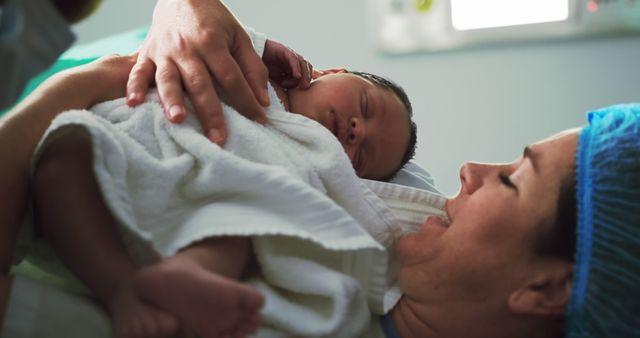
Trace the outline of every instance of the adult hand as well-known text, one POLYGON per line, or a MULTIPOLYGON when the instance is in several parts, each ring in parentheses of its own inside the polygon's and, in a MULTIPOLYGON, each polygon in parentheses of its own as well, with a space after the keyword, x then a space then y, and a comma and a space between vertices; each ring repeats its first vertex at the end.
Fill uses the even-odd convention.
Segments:
POLYGON ((267 40, 265 46, 262 59, 268 70, 270 79, 274 81, 285 88, 292 88, 297 87, 305 89, 310 87, 311 77, 313 73, 313 66, 303 57, 291 49, 273 40, 267 40))
POLYGON ((262 123, 267 122, 263 106, 268 106, 269 102, 267 91, 267 70, 254 50, 249 37, 236 19, 220 0, 158 0, 154 11, 152 25, 147 38, 139 50, 138 60, 130 75, 127 87, 128 104, 135 105, 143 101, 147 90, 154 77, 160 98, 168 119, 173 122, 180 122, 185 118, 186 113, 182 91, 184 87, 195 109, 204 131, 212 141, 221 144, 226 141, 227 133, 222 112, 221 101, 214 88, 219 88, 228 104, 247 117, 262 123))

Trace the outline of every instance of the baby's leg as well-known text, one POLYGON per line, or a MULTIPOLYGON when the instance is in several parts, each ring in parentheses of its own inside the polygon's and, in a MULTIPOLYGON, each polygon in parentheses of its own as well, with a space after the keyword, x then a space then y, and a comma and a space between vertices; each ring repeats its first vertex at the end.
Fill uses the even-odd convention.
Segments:
POLYGON ((201 337, 222 337, 226 336, 243 337, 256 331, 260 321, 260 310, 264 301, 262 296, 257 290, 236 280, 243 272, 252 256, 251 242, 249 238, 233 237, 221 237, 204 240, 157 264, 141 270, 136 281, 136 288, 143 300, 177 315, 181 323, 201 337))
POLYGON ((129 256, 117 233, 117 223, 105 204, 93 173, 92 164, 92 151, 90 142, 84 134, 74 133, 55 140, 45 151, 39 161, 33 181, 36 223, 38 230, 43 232, 50 244, 69 269, 73 272, 95 292, 111 314, 113 321, 114 337, 145 337, 152 336, 163 337, 173 335, 177 330, 178 323, 175 317, 142 302, 133 290, 133 278, 138 269, 129 256))

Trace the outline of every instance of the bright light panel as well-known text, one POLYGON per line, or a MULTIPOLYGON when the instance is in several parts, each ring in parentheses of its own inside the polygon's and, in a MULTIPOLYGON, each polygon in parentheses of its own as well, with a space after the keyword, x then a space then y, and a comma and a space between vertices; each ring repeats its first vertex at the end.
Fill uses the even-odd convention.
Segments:
POLYGON ((454 28, 461 30, 467 30, 520 25, 546 22, 563 21, 568 18, 569 6, 569 0, 451 0, 452 20, 454 28))

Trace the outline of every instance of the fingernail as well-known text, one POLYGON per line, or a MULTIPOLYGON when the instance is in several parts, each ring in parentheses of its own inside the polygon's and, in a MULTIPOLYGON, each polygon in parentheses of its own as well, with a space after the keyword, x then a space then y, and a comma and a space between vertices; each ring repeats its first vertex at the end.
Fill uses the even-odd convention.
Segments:
POLYGON ((184 111, 182 107, 178 105, 174 105, 170 107, 169 111, 169 115, 171 119, 174 119, 184 114, 184 111))
POLYGON ((137 102, 138 96, 138 94, 136 93, 132 93, 128 95, 127 102, 131 104, 137 102))
POLYGON ((266 110, 262 115, 258 116, 257 121, 259 123, 263 125, 266 125, 267 123, 267 119, 266 114, 267 116, 266 110))
POLYGON ((218 144, 222 141, 221 135, 218 129, 213 128, 209 130, 208 135, 209 139, 215 143, 218 144))

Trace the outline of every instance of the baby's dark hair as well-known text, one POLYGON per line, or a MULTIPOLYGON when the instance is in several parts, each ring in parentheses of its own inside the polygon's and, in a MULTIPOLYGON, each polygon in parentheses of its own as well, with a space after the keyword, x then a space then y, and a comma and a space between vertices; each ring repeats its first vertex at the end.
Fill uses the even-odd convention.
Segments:
POLYGON ((417 140, 417 127, 415 123, 412 119, 413 116, 411 103, 406 93, 402 87, 388 78, 365 72, 355 71, 348 71, 348 73, 361 77, 387 90, 391 90, 402 103, 407 113, 410 133, 409 138, 409 142, 401 161, 400 165, 389 175, 386 177, 381 179, 381 181, 389 181, 394 178, 398 171, 415 156, 417 140))

